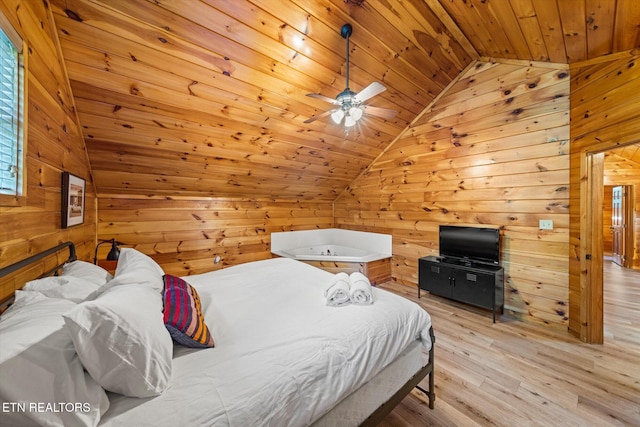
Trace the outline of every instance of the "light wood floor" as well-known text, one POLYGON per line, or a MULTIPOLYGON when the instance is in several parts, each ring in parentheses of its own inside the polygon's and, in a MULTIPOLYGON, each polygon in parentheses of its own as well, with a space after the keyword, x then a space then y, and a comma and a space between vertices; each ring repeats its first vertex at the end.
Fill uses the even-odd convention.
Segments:
MULTIPOLYGON (((415 291, 389 282, 381 286, 419 302, 431 315, 436 339, 435 362, 436 401, 434 410, 430 410, 418 391, 413 392, 382 422, 383 426, 640 426, 640 271, 623 269, 611 263, 605 267, 605 345, 586 345, 568 333, 504 318, 493 325, 490 312, 476 309, 425 293, 419 301, 415 291)), ((426 379, 422 385, 428 387, 426 379)))

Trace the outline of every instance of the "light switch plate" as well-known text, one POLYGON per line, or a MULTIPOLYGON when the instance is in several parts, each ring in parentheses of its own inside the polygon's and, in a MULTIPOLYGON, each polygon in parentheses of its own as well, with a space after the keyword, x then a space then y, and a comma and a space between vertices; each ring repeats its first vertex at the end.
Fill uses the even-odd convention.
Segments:
POLYGON ((552 230, 553 228, 553 220, 539 220, 539 229, 544 230, 552 230))

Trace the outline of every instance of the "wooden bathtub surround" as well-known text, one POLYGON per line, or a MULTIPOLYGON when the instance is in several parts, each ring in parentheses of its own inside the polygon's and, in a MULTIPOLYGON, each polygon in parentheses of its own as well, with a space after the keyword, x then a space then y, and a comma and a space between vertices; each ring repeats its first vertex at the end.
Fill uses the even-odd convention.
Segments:
POLYGON ((354 262, 326 261, 302 261, 306 263, 330 272, 336 274, 340 272, 344 272, 348 274, 355 272, 359 272, 363 274, 368 278, 372 285, 376 286, 391 279, 391 258, 387 258, 385 259, 367 262, 362 262, 358 263, 354 262))

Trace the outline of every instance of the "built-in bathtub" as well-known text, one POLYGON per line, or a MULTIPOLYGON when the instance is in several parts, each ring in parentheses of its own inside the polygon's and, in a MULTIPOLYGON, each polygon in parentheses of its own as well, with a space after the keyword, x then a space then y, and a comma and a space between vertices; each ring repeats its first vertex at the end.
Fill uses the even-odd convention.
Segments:
POLYGON ((343 271, 347 273, 359 271, 366 275, 373 284, 380 283, 391 278, 392 235, 333 228, 329 229, 309 230, 271 233, 271 252, 276 255, 296 259, 334 273, 343 271))

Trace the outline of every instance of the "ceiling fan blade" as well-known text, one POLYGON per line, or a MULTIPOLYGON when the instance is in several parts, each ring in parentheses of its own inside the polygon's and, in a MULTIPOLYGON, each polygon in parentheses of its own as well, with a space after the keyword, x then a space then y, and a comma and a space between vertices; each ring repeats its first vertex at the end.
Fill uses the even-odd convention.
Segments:
POLYGON ((391 119, 396 116, 398 112, 394 110, 384 108, 369 106, 364 106, 364 113, 367 114, 385 119, 391 119))
POLYGON ((378 82, 373 82, 357 94, 356 93, 355 99, 360 102, 363 102, 370 98, 383 92, 387 89, 385 86, 378 82))
POLYGON ((335 99, 330 98, 320 94, 312 93, 310 93, 306 95, 306 96, 318 99, 331 103, 335 105, 339 105, 338 101, 335 99))
POLYGON ((305 120, 304 123, 307 124, 324 117, 331 114, 334 110, 330 110, 322 113, 309 118, 310 119, 305 120))

